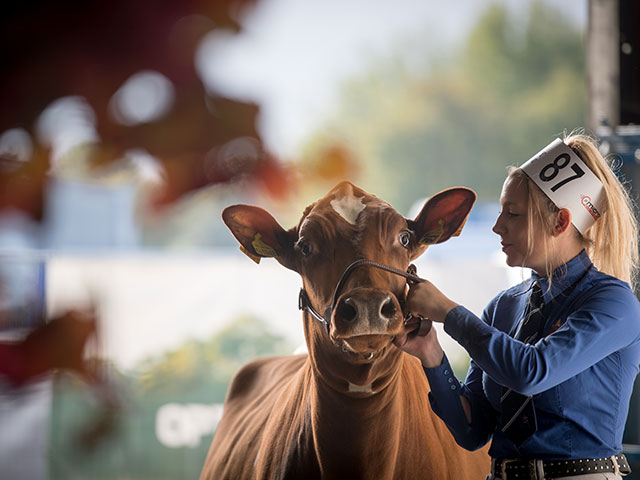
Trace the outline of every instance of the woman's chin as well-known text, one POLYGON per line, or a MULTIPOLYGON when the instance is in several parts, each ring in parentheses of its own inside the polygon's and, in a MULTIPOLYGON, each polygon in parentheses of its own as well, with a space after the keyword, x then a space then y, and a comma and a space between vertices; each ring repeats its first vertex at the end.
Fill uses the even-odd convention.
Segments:
POLYGON ((523 262, 521 258, 515 258, 512 256, 507 255, 506 260, 506 264, 510 267, 517 267, 524 268, 523 262))

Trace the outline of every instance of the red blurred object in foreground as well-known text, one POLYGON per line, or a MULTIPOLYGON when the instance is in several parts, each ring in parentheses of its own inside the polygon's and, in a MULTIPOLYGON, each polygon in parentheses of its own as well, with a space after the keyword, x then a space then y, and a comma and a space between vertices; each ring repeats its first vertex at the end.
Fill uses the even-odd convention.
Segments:
POLYGON ((207 185, 251 179, 271 194, 284 192, 283 178, 273 179, 282 169, 275 158, 264 151, 262 140, 256 128, 259 106, 224 98, 217 92, 205 87, 196 70, 195 53, 203 37, 213 31, 239 32, 241 28, 238 19, 258 0, 196 0, 170 1, 144 0, 96 0, 85 2, 74 0, 33 0, 6 4, 0 17, 0 56, 2 60, 0 82, 0 134, 14 127, 28 131, 37 151, 48 148, 38 136, 36 125, 40 113, 58 99, 71 96, 82 97, 92 109, 99 138, 93 150, 92 164, 103 165, 120 160, 129 149, 143 149, 160 161, 167 173, 167 186, 154 200, 156 207, 171 203, 187 193, 207 185), (134 75, 141 72, 155 72, 166 79, 172 90, 172 101, 166 112, 154 118, 132 123, 119 121, 114 113, 114 94, 134 75), (227 150, 244 142, 251 142, 248 159, 227 150))
POLYGON ((28 334, 26 338, 21 341, 0 343, 0 373, 6 377, 14 387, 18 387, 54 369, 64 369, 73 371, 93 381, 94 376, 85 363, 84 356, 85 347, 90 337, 95 336, 96 322, 94 317, 78 311, 71 311, 36 328, 28 334))
POLYGON ((98 402, 100 407, 92 421, 82 424, 74 439, 76 447, 86 450, 95 447, 99 441, 112 432, 120 407, 114 387, 108 383, 98 364, 85 358, 86 348, 90 340, 96 337, 96 319, 94 313, 82 311, 69 311, 34 329, 21 341, 0 343, 0 375, 7 379, 15 389, 54 371, 75 372, 84 380, 98 402))

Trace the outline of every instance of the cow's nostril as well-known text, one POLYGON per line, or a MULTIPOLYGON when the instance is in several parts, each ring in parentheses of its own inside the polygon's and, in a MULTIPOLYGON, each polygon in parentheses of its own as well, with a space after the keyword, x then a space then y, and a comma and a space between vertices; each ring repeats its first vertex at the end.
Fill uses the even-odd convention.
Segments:
POLYGON ((352 304, 352 298, 347 298, 339 303, 336 314, 338 315, 341 320, 348 322, 352 322, 356 319, 357 315, 357 310, 352 304))
POLYGON ((381 315, 385 318, 391 318, 395 316, 397 312, 396 305, 392 298, 389 294, 385 300, 382 305, 381 310, 381 315))

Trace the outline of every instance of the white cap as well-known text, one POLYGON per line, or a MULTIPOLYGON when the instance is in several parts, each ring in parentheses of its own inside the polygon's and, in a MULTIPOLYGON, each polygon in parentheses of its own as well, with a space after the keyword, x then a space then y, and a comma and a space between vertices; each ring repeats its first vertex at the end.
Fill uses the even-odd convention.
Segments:
POLYGON ((577 154, 560 139, 556 139, 526 162, 520 167, 553 202, 559 208, 566 208, 570 210, 572 215, 572 222, 583 235, 597 220, 601 216, 603 195, 603 184, 577 154))

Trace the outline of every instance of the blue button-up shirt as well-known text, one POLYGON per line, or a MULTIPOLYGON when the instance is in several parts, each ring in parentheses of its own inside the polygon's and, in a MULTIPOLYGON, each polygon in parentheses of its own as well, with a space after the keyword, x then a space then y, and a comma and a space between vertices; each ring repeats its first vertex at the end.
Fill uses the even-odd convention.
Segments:
POLYGON ((491 440, 490 455, 496 458, 578 459, 607 457, 622 451, 622 437, 634 381, 640 361, 640 304, 627 283, 598 271, 584 251, 554 273, 550 288, 548 280, 533 273, 531 278, 499 294, 489 303, 480 319, 462 306, 455 307, 445 318, 444 329, 467 350, 472 360, 465 382, 461 383, 455 378, 446 355, 440 367, 425 369, 431 388, 429 398, 433 409, 445 422, 459 444, 470 450, 479 448, 491 440), (522 394, 533 396, 538 430, 518 448, 500 430, 500 399, 504 386, 522 394), (540 281, 544 296, 546 321, 543 338, 531 346, 513 338, 523 316, 533 281, 540 281), (462 394, 471 402, 472 422, 468 423, 459 398, 462 394), (575 288, 566 296, 566 290, 573 284, 575 288))

